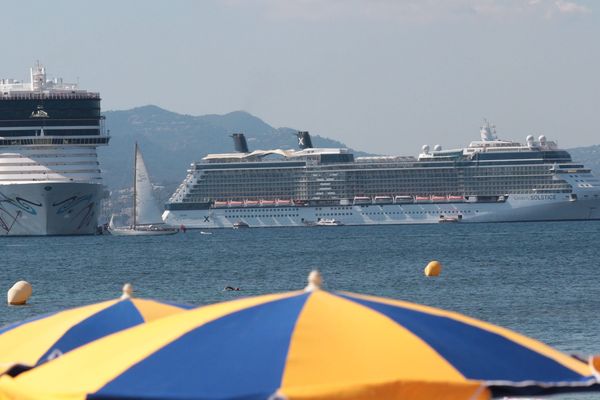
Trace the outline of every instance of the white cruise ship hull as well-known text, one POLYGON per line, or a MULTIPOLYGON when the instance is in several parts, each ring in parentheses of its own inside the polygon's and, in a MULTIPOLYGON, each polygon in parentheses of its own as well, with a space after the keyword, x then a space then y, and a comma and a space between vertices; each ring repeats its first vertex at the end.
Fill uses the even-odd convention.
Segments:
POLYGON ((100 184, 73 182, 48 182, 26 183, 0 185, 0 236, 31 236, 54 235, 80 235, 95 234, 97 227, 97 223, 100 202, 104 195, 104 186, 100 184))
POLYGON ((215 208, 204 210, 168 210, 163 213, 163 220, 168 224, 174 226, 182 225, 192 229, 231 228, 235 222, 245 222, 251 227, 277 227, 314 225, 320 219, 328 219, 333 218, 345 225, 368 225, 438 223, 445 218, 455 218, 463 223, 546 221, 579 220, 600 219, 600 199, 598 195, 571 202, 569 194, 534 195, 510 195, 506 201, 490 203, 482 202, 395 204, 305 207, 291 207, 215 208))

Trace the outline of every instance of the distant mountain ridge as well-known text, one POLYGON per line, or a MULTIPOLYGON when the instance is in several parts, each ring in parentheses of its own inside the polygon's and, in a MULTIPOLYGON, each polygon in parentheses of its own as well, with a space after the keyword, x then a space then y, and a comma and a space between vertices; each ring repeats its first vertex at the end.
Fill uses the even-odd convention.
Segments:
MULTIPOLYGON (((184 178, 191 163, 199 160, 208 153, 233 152, 232 133, 243 132, 246 136, 250 150, 279 148, 288 149, 296 148, 297 142, 293 134, 298 130, 290 128, 274 128, 259 118, 243 111, 236 111, 222 115, 191 116, 168 111, 156 106, 150 105, 127 110, 105 112, 107 128, 111 131, 110 145, 99 149, 99 158, 105 182, 112 191, 132 186, 133 152, 135 141, 139 143, 154 184, 164 185, 167 192, 171 192, 184 178)), ((600 145, 569 149, 573 159, 591 168, 600 176, 600 145)), ((314 147, 348 147, 341 142, 317 135, 312 135, 314 147)), ((367 153, 355 151, 356 155, 367 155, 367 153)))
POLYGON ((591 145, 593 146, 580 147, 568 149, 574 161, 580 163, 591 169, 595 173, 596 177, 600 177, 600 145, 591 145))
MULTIPOLYGON (((274 128, 255 116, 243 111, 236 111, 223 115, 190 116, 168 111, 156 106, 149 105, 128 110, 105 112, 107 129, 109 129, 111 137, 109 146, 99 149, 99 157, 105 182, 111 190, 130 187, 132 183, 133 153, 134 143, 138 142, 154 183, 172 185, 182 181, 191 163, 210 153, 234 152, 231 133, 241 132, 245 134, 250 150, 279 148, 288 149, 296 148, 297 141, 294 135, 298 130, 287 128, 274 128)), ((312 134, 313 144, 317 147, 347 147, 341 142, 312 134)))

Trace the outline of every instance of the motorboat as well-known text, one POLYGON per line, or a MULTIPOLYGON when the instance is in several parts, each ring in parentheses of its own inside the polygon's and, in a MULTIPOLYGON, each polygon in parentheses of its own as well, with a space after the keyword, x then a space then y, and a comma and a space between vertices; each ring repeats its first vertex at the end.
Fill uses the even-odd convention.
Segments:
POLYGON ((246 223, 242 221, 238 221, 234 223, 233 224, 233 229, 240 229, 249 228, 250 226, 246 223))
POLYGON ((317 226, 340 226, 345 225, 340 221, 335 219, 331 219, 323 218, 321 219, 319 219, 316 223, 317 226))
POLYGON ((441 223, 456 223, 461 221, 462 217, 461 215, 457 216, 445 216, 441 215, 438 222, 441 223))

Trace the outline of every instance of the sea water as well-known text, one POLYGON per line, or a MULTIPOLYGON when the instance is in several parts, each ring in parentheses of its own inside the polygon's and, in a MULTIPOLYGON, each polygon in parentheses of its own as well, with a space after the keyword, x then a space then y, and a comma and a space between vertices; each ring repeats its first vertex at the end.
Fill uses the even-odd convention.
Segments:
MULTIPOLYGON (((318 269, 322 272, 327 290, 342 290, 395 298, 455 311, 512 329, 545 342, 565 352, 584 355, 600 352, 600 221, 585 222, 360 226, 212 230, 210 235, 197 231, 162 237, 115 237, 111 236, 0 238, 1 270, 0 287, 7 291, 14 282, 24 279, 33 285, 33 296, 27 306, 0 306, 0 325, 40 314, 119 297, 124 283, 133 283, 136 296, 200 305, 233 299, 239 297, 302 289, 310 270, 318 269), (425 278, 423 270, 430 260, 439 260, 444 267, 439 278, 425 278), (239 287, 241 291, 223 291, 226 286, 239 287)), ((599 397, 581 396, 571 396, 578 399, 599 397)))

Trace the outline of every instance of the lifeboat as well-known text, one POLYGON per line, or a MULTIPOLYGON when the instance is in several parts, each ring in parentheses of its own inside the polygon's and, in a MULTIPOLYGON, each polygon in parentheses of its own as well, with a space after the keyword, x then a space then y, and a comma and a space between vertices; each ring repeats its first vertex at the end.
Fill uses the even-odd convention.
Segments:
POLYGON ((428 196, 416 196, 415 198, 415 202, 418 203, 430 202, 431 200, 432 199, 428 196))
POLYGON ((292 201, 290 200, 285 200, 279 199, 277 200, 276 201, 276 205, 279 206, 288 206, 292 205, 292 201))
POLYGON ((229 201, 228 206, 231 207, 241 207, 243 204, 243 202, 241 201, 229 201))
POLYGON ((273 206, 275 205, 275 201, 273 200, 260 200, 260 206, 273 206))
POLYGON ((353 204, 371 204, 372 202, 370 197, 362 196, 356 196, 355 198, 354 196, 353 204))
POLYGON ((228 203, 227 201, 214 201, 213 206, 213 207, 218 208, 223 207, 227 207, 228 203))
POLYGON ((395 196, 394 201, 395 203, 400 204, 413 203, 414 199, 412 196, 395 196))
POLYGON ((388 204, 392 203, 392 197, 390 196, 375 196, 374 199, 374 203, 377 204, 388 204))
POLYGON ((448 201, 453 202, 463 202, 465 200, 463 196, 450 195, 449 197, 448 195, 448 201))
POLYGON ((244 206, 249 207, 255 207, 259 205, 259 201, 253 200, 247 200, 244 202, 244 206))
POLYGON ((437 203, 441 202, 445 202, 447 201, 447 197, 446 196, 441 196, 435 195, 431 196, 431 202, 437 202, 437 203))

